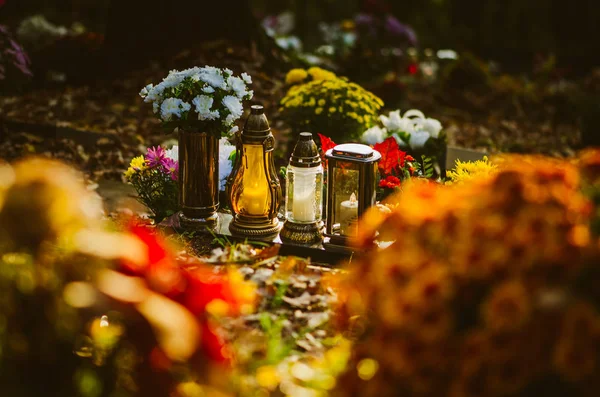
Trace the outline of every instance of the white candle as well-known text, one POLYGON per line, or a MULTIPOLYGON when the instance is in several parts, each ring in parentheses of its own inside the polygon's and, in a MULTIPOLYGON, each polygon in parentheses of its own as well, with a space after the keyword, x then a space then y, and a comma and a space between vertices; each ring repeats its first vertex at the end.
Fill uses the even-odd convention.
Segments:
POLYGON ((306 222, 313 222, 315 219, 315 184, 313 184, 312 188, 304 186, 297 186, 294 192, 292 208, 293 218, 295 221, 306 222), (306 189, 301 189, 303 187, 306 189))
POLYGON ((353 193, 348 200, 341 202, 339 210, 340 228, 340 234, 348 236, 352 236, 356 235, 356 220, 358 217, 358 201, 355 194, 353 193))

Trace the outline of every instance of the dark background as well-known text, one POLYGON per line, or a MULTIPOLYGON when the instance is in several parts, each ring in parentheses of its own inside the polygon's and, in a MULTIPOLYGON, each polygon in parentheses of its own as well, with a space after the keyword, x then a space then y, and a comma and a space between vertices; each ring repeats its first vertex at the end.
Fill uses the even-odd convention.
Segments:
POLYGON ((351 0, 223 0, 219 1, 195 0, 7 0, 0 10, 0 22, 14 27, 23 17, 42 12, 52 23, 69 25, 75 21, 81 21, 91 30, 102 33, 106 36, 106 44, 121 54, 151 56, 167 49, 174 51, 187 44, 222 38, 244 41, 256 37, 256 24, 253 18, 280 12, 287 9, 293 10, 298 17, 298 32, 306 44, 310 45, 318 34, 316 27, 317 21, 330 21, 350 18, 358 11, 391 12, 401 21, 412 26, 417 33, 421 47, 450 48, 460 51, 470 51, 483 58, 499 61, 509 69, 519 70, 528 67, 537 54, 556 54, 559 64, 577 72, 583 72, 600 63, 600 27, 600 2, 593 0, 554 1, 550 0, 432 0, 407 1, 351 0))

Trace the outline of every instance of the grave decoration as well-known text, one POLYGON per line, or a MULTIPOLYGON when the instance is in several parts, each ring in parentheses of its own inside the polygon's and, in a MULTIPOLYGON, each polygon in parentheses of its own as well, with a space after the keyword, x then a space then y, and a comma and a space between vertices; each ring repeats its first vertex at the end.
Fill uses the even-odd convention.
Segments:
POLYGON ((246 122, 242 133, 237 134, 236 162, 229 181, 228 191, 234 218, 228 229, 235 235, 246 236, 258 239, 273 239, 279 232, 281 226, 277 217, 282 197, 280 184, 273 160, 273 152, 275 143, 267 118, 261 105, 252 105, 251 113, 246 122))
POLYGON ((247 88, 252 79, 244 72, 240 77, 234 76, 231 70, 206 66, 179 71, 174 70, 160 83, 155 86, 150 84, 141 90, 140 95, 148 103, 152 103, 153 109, 168 131, 177 130, 179 139, 179 176, 180 224, 185 228, 202 230, 206 228, 216 229, 218 225, 219 191, 219 138, 237 130, 234 124, 243 114, 243 101, 251 99, 254 93, 247 88))
POLYGON ((414 109, 406 111, 402 116, 399 110, 392 111, 387 116, 382 114, 379 118, 381 125, 375 125, 364 132, 361 137, 362 142, 372 145, 383 142, 387 137, 394 137, 400 148, 421 162, 423 167, 426 165, 423 156, 430 159, 435 170, 435 173, 438 177, 445 178, 445 168, 447 144, 447 136, 441 123, 436 119, 426 117, 420 110, 414 109))
POLYGON ((378 114, 383 105, 383 101, 372 93, 355 83, 351 82, 347 78, 337 76, 332 72, 316 67, 305 69, 291 69, 286 76, 286 83, 291 85, 287 93, 280 103, 282 115, 296 131, 293 132, 310 131, 322 133, 335 140, 348 142, 359 138, 362 132, 376 124, 378 114))
POLYGON ((312 134, 308 132, 302 132, 293 152, 286 172, 287 184, 287 193, 285 199, 286 208, 285 213, 287 219, 280 235, 282 241, 311 244, 321 242, 323 225, 322 218, 323 196, 323 169, 319 152, 316 144, 313 140, 312 134))
POLYGON ((381 153, 366 145, 350 143, 338 145, 327 151, 325 156, 328 163, 327 186, 328 186, 327 205, 326 235, 329 239, 325 245, 333 249, 346 247, 352 237, 356 237, 357 233, 358 218, 369 208, 376 204, 376 190, 379 179, 378 174, 378 163, 381 158, 381 153))

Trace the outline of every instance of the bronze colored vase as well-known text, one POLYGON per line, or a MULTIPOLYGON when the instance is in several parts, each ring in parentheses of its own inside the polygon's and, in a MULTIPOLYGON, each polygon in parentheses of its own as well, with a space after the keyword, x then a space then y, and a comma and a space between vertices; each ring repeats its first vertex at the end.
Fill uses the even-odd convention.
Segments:
POLYGON ((189 130, 180 128, 178 137, 179 151, 179 199, 181 207, 180 224, 184 229, 195 230, 214 230, 218 227, 219 189, 219 134, 211 131, 197 130, 189 130))

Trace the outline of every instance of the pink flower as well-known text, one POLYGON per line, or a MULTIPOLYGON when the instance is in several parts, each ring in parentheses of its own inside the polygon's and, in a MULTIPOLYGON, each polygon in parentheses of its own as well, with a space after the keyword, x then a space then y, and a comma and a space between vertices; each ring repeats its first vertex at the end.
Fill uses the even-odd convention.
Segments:
POLYGON ((164 163, 167 158, 165 149, 157 145, 157 147, 152 147, 147 149, 146 159, 148 163, 148 166, 152 168, 164 166, 164 163))
POLYGON ((162 162, 162 167, 164 172, 170 174, 172 180, 174 180, 174 181, 178 179, 178 170, 179 166, 178 161, 174 160, 170 158, 166 157, 162 162))

